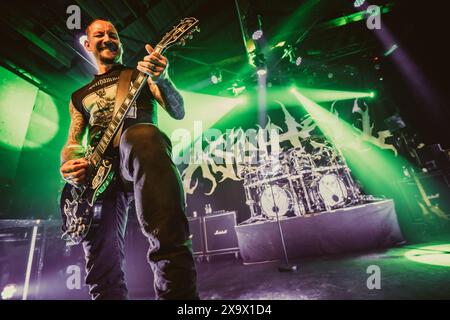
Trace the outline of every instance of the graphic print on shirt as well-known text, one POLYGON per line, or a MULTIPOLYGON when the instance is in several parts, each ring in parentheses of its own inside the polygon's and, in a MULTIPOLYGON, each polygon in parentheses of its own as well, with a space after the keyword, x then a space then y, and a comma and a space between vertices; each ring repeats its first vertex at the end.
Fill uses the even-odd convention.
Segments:
MULTIPOLYGON (((82 104, 85 109, 90 115, 89 121, 89 125, 94 126, 98 126, 106 128, 111 120, 114 109, 115 103, 115 98, 117 90, 118 85, 117 82, 115 84, 108 86, 103 87, 85 96, 83 100, 82 99, 82 104)), ((137 114, 136 102, 134 102, 127 113, 126 118, 136 118, 137 114)), ((130 81, 130 87, 133 85, 130 81)))

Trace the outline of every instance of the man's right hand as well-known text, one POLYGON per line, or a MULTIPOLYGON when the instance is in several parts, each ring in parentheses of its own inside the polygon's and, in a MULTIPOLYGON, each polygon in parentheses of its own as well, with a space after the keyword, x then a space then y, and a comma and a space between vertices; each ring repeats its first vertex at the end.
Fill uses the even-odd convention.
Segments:
POLYGON ((88 161, 84 158, 78 158, 80 159, 69 160, 63 164, 60 168, 60 172, 64 180, 73 185, 78 186, 85 184, 86 180, 86 172, 88 165, 88 161))

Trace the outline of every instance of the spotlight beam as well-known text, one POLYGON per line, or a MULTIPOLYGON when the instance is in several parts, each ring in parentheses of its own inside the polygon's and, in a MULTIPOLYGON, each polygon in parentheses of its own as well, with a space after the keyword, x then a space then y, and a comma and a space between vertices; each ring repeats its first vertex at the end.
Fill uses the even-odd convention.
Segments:
POLYGON ((228 98, 217 96, 197 93, 181 90, 181 93, 184 99, 185 108, 188 110, 184 119, 180 120, 176 120, 172 118, 164 111, 158 113, 158 120, 160 128, 170 137, 175 130, 183 128, 190 132, 191 136, 195 138, 193 127, 195 122, 201 122, 204 130, 210 128, 222 118, 224 117, 238 105, 242 105, 245 101, 246 97, 244 94, 237 97, 228 98))
MULTIPOLYGON (((361 92, 357 91, 353 91, 333 90, 316 88, 300 87, 296 87, 296 90, 299 90, 305 97, 317 103, 326 102, 336 101, 351 100, 349 99, 374 98, 376 93, 372 91, 361 92)), ((294 104, 298 103, 298 99, 287 91, 286 87, 283 86, 279 87, 273 87, 268 90, 268 100, 271 101, 278 100, 288 105, 294 104)))
MULTIPOLYGON (((393 152, 381 150, 375 143, 379 140, 365 133, 339 118, 338 116, 330 112, 306 97, 296 88, 292 88, 290 91, 310 115, 324 135, 335 146, 344 152, 353 173, 363 185, 366 190, 373 194, 382 194, 386 195, 386 192, 395 198, 401 199, 401 191, 393 185, 393 181, 399 181, 402 177, 402 170, 403 166, 409 166, 408 162, 400 157, 395 157, 393 152)), ((414 198, 412 194, 410 198, 414 198)))
POLYGON ((340 90, 317 89, 313 88, 299 87, 298 90, 309 99, 315 102, 324 102, 331 101, 346 100, 358 98, 374 98, 374 92, 344 91, 340 90))

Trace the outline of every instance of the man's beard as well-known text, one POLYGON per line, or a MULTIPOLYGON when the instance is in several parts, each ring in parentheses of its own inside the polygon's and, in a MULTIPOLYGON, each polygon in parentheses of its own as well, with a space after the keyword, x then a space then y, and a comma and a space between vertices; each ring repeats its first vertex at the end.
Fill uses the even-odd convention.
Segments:
POLYGON ((121 56, 120 54, 116 56, 111 58, 109 57, 105 57, 101 55, 100 54, 100 58, 99 56, 101 62, 105 64, 115 64, 120 62, 121 60, 121 56))
POLYGON ((121 46, 118 47, 117 45, 113 44, 108 44, 104 47, 101 47, 97 48, 100 53, 99 55, 99 59, 102 63, 107 64, 111 64, 120 63, 121 61, 122 53, 121 46), (102 56, 101 51, 108 49, 112 52, 117 52, 118 54, 114 57, 106 57, 102 56))

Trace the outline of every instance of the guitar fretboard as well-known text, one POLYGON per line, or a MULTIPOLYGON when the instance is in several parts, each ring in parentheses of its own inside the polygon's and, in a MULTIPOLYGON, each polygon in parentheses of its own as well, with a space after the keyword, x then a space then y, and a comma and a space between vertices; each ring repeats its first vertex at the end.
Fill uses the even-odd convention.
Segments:
MULTIPOLYGON (((106 150, 110 144, 127 113, 132 105, 136 100, 140 93, 142 89, 147 82, 149 75, 148 75, 140 71, 138 75, 133 82, 124 101, 118 109, 104 133, 101 139, 95 148, 92 154, 91 161, 95 166, 100 160, 103 156, 106 150)), ((154 50, 160 53, 163 49, 158 45, 154 50)))
POLYGON ((131 106, 136 100, 140 92, 146 83, 147 83, 148 75, 140 72, 137 77, 134 81, 125 99, 122 104, 117 111, 104 133, 101 139, 94 150, 91 158, 94 163, 97 163, 102 157, 113 138, 124 118, 131 106))

